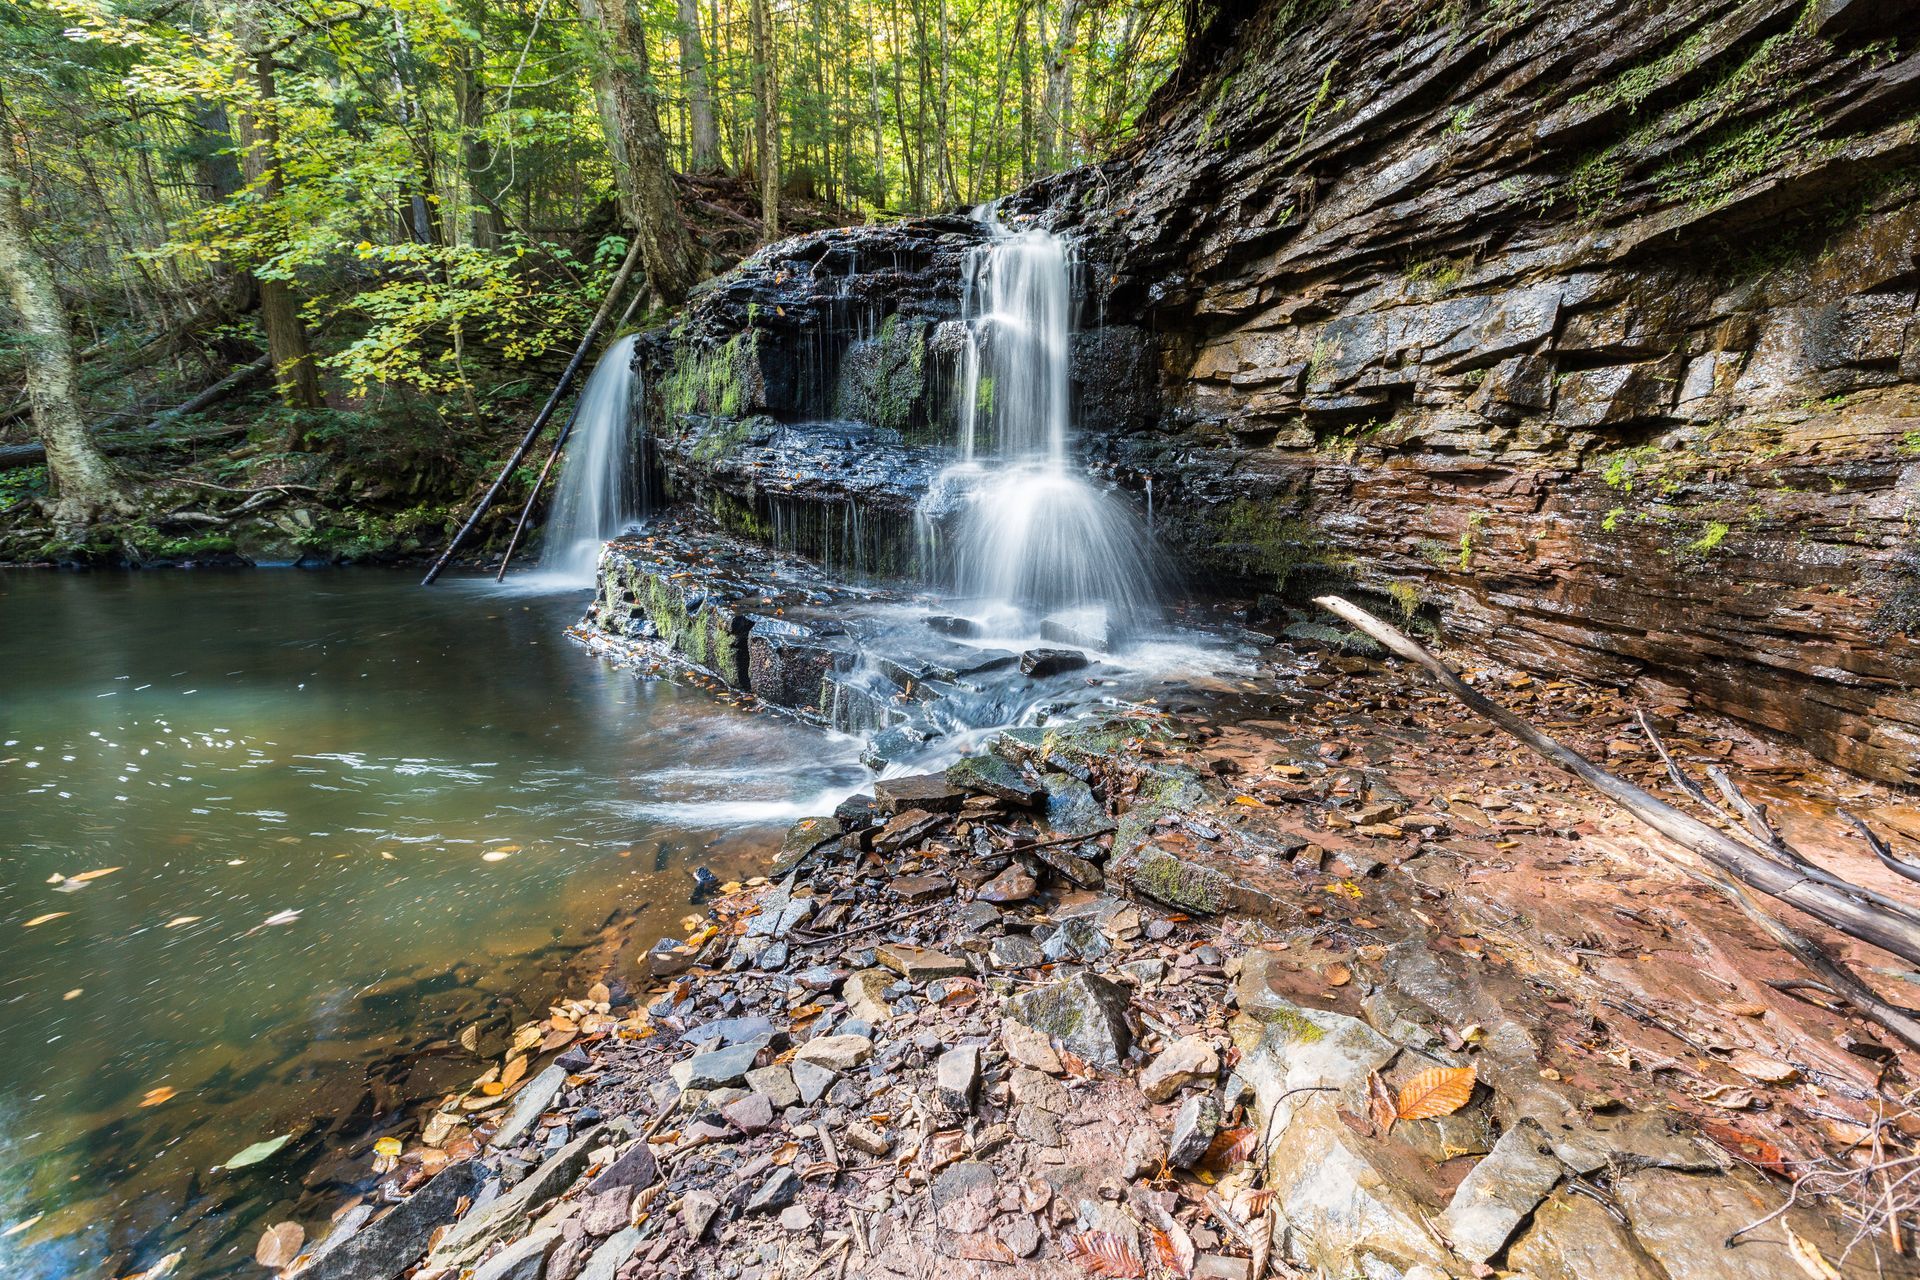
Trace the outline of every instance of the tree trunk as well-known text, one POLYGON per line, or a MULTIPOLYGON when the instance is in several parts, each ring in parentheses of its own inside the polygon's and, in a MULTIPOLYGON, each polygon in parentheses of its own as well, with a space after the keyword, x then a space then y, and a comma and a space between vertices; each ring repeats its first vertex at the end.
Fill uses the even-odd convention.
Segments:
POLYGON ((869 38, 867 49, 869 64, 869 102, 873 135, 873 199, 877 210, 884 211, 887 203, 888 191, 884 149, 884 121, 879 84, 879 72, 877 55, 869 38))
POLYGON ((609 147, 614 150, 616 177, 622 176, 621 201, 626 218, 639 240, 648 283, 657 298, 671 305, 684 299, 696 279, 693 247, 681 219, 653 94, 645 33, 628 0, 609 0, 604 9, 594 0, 579 0, 581 16, 597 25, 606 38, 610 63, 608 88, 614 116, 609 128, 609 147))
POLYGON ((1073 84, 1070 57, 1084 0, 1063 0, 1051 42, 1045 52, 1045 72, 1039 168, 1048 171, 1069 161, 1072 134, 1071 123, 1073 84))
POLYGON ((768 241, 777 239, 779 231, 779 124, 777 114, 777 83, 768 0, 751 0, 750 16, 753 72, 752 85, 757 114, 757 134, 761 187, 763 234, 768 241))
POLYGON ((722 171, 721 144, 716 122, 698 10, 698 0, 677 0, 680 57, 689 115, 691 143, 691 169, 698 174, 722 171))
POLYGON ((58 298, 52 273, 28 237, 19 181, 15 176, 10 145, 0 145, 0 279, 4 279, 19 321, 19 338, 24 349, 26 388, 33 425, 44 446, 55 498, 53 517, 56 529, 71 530, 106 514, 122 514, 132 509, 105 459, 88 438, 78 404, 78 376, 69 323, 58 298))
MULTIPOLYGON (((278 133, 269 111, 276 94, 273 57, 257 0, 241 0, 235 11, 234 34, 245 56, 243 76, 251 80, 253 93, 266 108, 260 112, 244 111, 239 115, 238 132, 245 182, 271 204, 284 190, 277 151, 278 133)), ((316 408, 324 402, 296 296, 285 281, 257 278, 263 325, 273 363, 276 386, 283 401, 296 408, 316 408)))
POLYGON ((491 186, 494 155, 492 144, 485 135, 488 88, 483 77, 483 54, 479 46, 469 46, 462 55, 452 82, 460 131, 461 161, 467 189, 467 223, 469 244, 488 251, 499 247, 503 219, 491 186))

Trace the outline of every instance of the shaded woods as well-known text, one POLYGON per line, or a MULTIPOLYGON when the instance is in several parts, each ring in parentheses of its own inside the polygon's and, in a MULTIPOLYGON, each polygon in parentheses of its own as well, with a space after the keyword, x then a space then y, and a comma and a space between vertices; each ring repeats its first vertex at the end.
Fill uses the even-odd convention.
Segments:
POLYGON ((35 0, 0 23, 0 273, 6 285, 0 348, 0 560, 189 558, 278 551, 333 556, 415 552, 432 543, 557 375, 633 240, 640 240, 645 320, 660 320, 697 283, 779 233, 976 203, 1113 147, 1179 56, 1185 22, 1171 0, 521 0, 517 3, 248 0, 223 6, 124 0, 35 0), (239 508, 266 533, 229 528, 239 508))

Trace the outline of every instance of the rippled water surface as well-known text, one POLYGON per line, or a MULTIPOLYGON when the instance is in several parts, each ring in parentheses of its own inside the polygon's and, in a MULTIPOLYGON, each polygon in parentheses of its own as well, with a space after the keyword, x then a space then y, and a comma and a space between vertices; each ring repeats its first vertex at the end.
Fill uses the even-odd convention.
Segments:
POLYGON ((585 594, 511 594, 468 580, 418 590, 411 572, 358 571, 126 575, 0 574, 0 1044, 0 1276, 127 1275, 183 1249, 177 1275, 258 1274, 250 1253, 263 1225, 292 1215, 312 1229, 364 1180, 371 1139, 479 1068, 449 1037, 475 1016, 531 1016, 556 989, 592 980, 623 942, 676 931, 697 864, 726 877, 753 873, 764 859, 768 832, 860 782, 850 747, 781 720, 730 710, 705 693, 610 670, 563 638, 585 594), (246 1171, 213 1171, 244 1145, 283 1133, 296 1136, 276 1157, 246 1171))

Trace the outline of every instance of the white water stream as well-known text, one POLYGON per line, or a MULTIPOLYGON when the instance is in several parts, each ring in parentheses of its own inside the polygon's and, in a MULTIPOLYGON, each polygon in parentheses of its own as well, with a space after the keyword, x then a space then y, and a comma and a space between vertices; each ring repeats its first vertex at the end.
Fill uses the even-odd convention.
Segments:
POLYGON ((540 564, 543 574, 591 585, 603 544, 643 517, 643 496, 633 455, 633 417, 636 403, 633 366, 634 336, 618 339, 601 358, 583 388, 544 537, 544 547, 540 564))

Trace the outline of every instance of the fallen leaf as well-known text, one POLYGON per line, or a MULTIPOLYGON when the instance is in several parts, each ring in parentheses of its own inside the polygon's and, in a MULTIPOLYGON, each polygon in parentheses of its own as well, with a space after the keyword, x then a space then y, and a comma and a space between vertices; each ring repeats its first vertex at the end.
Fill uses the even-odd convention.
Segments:
POLYGON ((143 1108, 155 1106, 164 1103, 176 1095, 177 1090, 172 1087, 163 1086, 151 1089, 145 1094, 138 1105, 143 1108))
POLYGON ((29 1229, 44 1217, 44 1212, 32 1216, 17 1223, 0 1233, 0 1239, 8 1238, 21 1233, 29 1229))
POLYGON ((1066 1237, 1063 1247, 1064 1255, 1096 1276, 1119 1278, 1136 1278, 1144 1275, 1144 1266, 1134 1247, 1118 1234, 1104 1231, 1086 1231, 1072 1234, 1066 1237))
POLYGON ((1790 1064, 1752 1051, 1740 1050, 1732 1054, 1729 1064, 1736 1072, 1750 1079, 1766 1083, 1786 1083, 1798 1078, 1798 1070, 1790 1064))
POLYGON ((183 926, 204 919, 200 916, 188 915, 182 915, 171 919, 162 927, 170 929, 183 926))
POLYGON ((1196 1258, 1196 1250, 1190 1235, 1180 1223, 1164 1209, 1158 1209, 1160 1226, 1150 1229, 1156 1255, 1163 1266, 1181 1280, 1191 1277, 1196 1258))
POLYGON ((223 1162, 222 1167, 230 1171, 257 1164, 275 1154, 292 1140, 292 1133, 287 1133, 251 1144, 223 1162))
POLYGON ((304 1241, 304 1230, 297 1222, 285 1221, 268 1228, 262 1235, 256 1247, 255 1261, 263 1266, 276 1269, 288 1267, 299 1255, 300 1248, 304 1241))
POLYGON ((509 1059, 502 1071, 499 1082, 503 1089, 511 1087, 525 1076, 528 1066, 528 1059, 523 1055, 509 1059))
POLYGON ((1783 1174, 1787 1172, 1783 1151, 1774 1144, 1747 1134, 1732 1126, 1716 1121, 1703 1119, 1700 1123, 1701 1130, 1721 1147, 1738 1157, 1747 1160, 1768 1171, 1783 1174))
POLYGON ((495 850, 486 852, 482 856, 484 862, 496 862, 504 860, 511 856, 510 851, 504 850, 495 850))
POLYGON ((1329 986, 1340 987, 1347 985, 1352 979, 1353 974, 1350 968, 1344 964, 1335 963, 1326 967, 1323 974, 1329 986))
POLYGON ((88 871, 72 877, 73 881, 84 883, 112 874, 123 868, 116 866, 88 871))
POLYGON ((610 988, 604 983, 595 983, 590 987, 586 997, 588 1001, 597 1004, 610 1003, 612 994, 610 988))
POLYGON ((70 913, 61 911, 42 914, 26 921, 22 928, 33 928, 63 917, 70 913))
POLYGON ((125 1280, 159 1280, 172 1273, 184 1257, 184 1251, 176 1251, 162 1257, 154 1266, 143 1271, 131 1275, 125 1280))
POLYGON ((1435 1067, 1419 1073, 1402 1086, 1394 1106, 1400 1120, 1432 1119, 1452 1114, 1467 1105, 1476 1082, 1476 1070, 1472 1067, 1435 1067))

